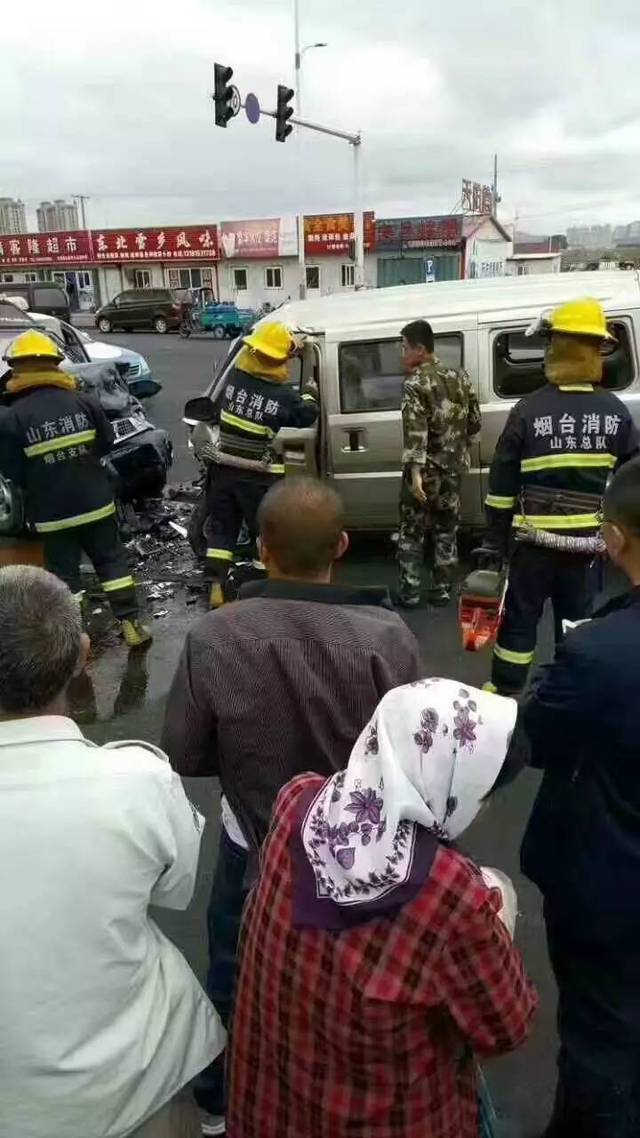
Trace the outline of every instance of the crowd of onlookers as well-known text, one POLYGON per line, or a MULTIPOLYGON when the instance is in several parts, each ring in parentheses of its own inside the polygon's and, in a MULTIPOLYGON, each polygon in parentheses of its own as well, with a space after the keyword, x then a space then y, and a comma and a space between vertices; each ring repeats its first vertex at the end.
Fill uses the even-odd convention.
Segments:
POLYGON ((67 714, 66 688, 85 669, 89 648, 77 602, 58 578, 25 565, 0 570, 0 1008, 0 1135, 14 1138, 188 1138, 201 1133, 239 1138, 467 1138, 491 1132, 492 1113, 479 1064, 524 1043, 538 1002, 513 939, 518 899, 500 868, 476 866, 459 846, 465 832, 490 799, 530 764, 544 772, 522 847, 522 869, 542 892, 550 956, 559 991, 560 1075, 548 1138, 631 1138, 640 1134, 640 784, 636 706, 640 689, 640 460, 621 468, 606 492, 604 534, 610 557, 632 586, 569 635, 520 703, 451 679, 425 678, 418 645, 382 588, 355 588, 332 583, 333 564, 349 547, 339 497, 323 483, 288 478, 274 486, 260 506, 260 548, 268 579, 243 586, 239 598, 190 627, 168 698, 160 750, 145 742, 115 741, 100 748, 88 741, 67 714), (221 780, 222 824, 208 915, 210 961, 205 994, 180 952, 157 927, 149 906, 185 909, 194 890, 203 820, 185 795, 180 776, 213 776, 221 780))

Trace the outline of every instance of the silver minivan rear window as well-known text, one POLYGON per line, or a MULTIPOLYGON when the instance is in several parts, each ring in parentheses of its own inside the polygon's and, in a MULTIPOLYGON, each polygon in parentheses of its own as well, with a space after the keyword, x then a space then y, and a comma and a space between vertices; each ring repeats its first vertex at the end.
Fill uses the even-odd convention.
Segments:
MULTIPOLYGON (((341 412, 349 413, 400 409, 405 376, 401 338, 385 340, 370 340, 346 343, 339 346, 338 357, 341 412)), ((445 366, 459 368, 463 366, 463 337, 461 333, 435 335, 435 353, 445 366)))

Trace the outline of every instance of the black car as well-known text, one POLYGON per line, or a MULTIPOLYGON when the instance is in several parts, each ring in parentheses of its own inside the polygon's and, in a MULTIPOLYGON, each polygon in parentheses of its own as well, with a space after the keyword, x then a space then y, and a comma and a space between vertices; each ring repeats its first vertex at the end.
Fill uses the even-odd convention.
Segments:
POLYGON ((0 287, 3 295, 7 297, 20 296, 27 302, 29 310, 36 311, 69 322, 71 318, 69 300, 65 290, 57 283, 53 282, 35 281, 37 282, 9 283, 3 283, 0 287))
POLYGON ((96 325, 102 333, 109 333, 112 329, 137 330, 153 328, 157 332, 161 334, 180 327, 183 317, 184 304, 181 295, 176 291, 165 288, 128 289, 97 310, 96 317, 96 325))

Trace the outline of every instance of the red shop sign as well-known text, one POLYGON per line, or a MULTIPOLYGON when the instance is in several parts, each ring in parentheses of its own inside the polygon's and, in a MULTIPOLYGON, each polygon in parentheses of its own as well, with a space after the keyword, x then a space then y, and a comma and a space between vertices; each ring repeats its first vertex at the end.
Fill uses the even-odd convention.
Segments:
POLYGON ((215 224, 199 226, 106 230, 93 230, 93 248, 96 261, 119 263, 130 261, 185 261, 218 260, 217 228, 215 224))
POLYGON ((0 237, 0 266, 28 265, 65 265, 84 264, 92 262, 91 239, 88 231, 61 231, 61 232, 12 235, 0 237))

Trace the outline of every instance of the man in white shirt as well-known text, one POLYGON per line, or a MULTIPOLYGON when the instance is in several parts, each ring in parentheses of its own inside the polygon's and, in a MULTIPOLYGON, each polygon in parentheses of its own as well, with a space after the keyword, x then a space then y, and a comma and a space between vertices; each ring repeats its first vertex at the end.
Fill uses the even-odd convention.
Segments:
POLYGON ((20 566, 0 570, 0 910, 3 930, 0 939, 0 1134, 12 1138, 158 1138, 188 1131, 172 1129, 177 1117, 174 1100, 179 1091, 223 1050, 224 1033, 217 1015, 180 952, 159 930, 149 915, 150 904, 181 910, 189 904, 194 887, 203 820, 189 802, 162 752, 142 743, 120 742, 99 748, 88 742, 66 714, 65 695, 70 679, 84 667, 90 642, 82 632, 79 608, 64 584, 43 570, 20 566))

